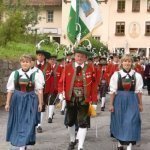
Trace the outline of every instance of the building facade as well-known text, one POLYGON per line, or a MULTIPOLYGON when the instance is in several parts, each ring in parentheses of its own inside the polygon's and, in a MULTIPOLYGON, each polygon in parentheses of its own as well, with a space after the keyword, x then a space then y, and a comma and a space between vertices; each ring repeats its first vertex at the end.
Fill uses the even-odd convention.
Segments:
MULTIPOLYGON (((93 31, 92 36, 107 45, 110 52, 123 52, 137 54, 145 56, 150 58, 150 0, 96 0, 99 2, 99 6, 103 22, 102 24, 93 31)), ((35 7, 43 6, 43 9, 39 12, 38 17, 40 19, 38 24, 33 28, 37 30, 38 34, 46 33, 49 37, 59 43, 67 45, 71 44, 67 36, 67 26, 69 18, 71 0, 27 0, 29 4, 35 7)))
MULTIPOLYGON (((118 51, 129 53, 137 54, 142 55, 148 57, 150 56, 150 4, 150 0, 108 0, 108 2, 106 3, 102 3, 102 1, 99 5, 103 21, 102 25, 100 25, 97 29, 96 28, 92 34, 93 37, 100 40, 105 44, 108 45, 109 50, 112 52, 120 52, 118 51)), ((62 31, 61 42, 64 44, 69 44, 69 40, 67 38, 67 24, 69 17, 70 6, 70 2, 69 1, 65 2, 63 0, 62 5, 62 31)))

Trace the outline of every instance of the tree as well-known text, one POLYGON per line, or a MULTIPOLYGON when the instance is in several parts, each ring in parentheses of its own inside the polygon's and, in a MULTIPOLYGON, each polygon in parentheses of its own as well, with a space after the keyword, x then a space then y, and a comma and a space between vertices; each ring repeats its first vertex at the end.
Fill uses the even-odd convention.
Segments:
POLYGON ((9 0, 9 4, 7 5, 0 1, 0 13, 3 14, 1 13, 5 14, 5 19, 7 19, 3 22, 1 22, 0 29, 0 43, 1 45, 5 45, 10 41, 17 41, 23 39, 28 34, 27 32, 28 26, 29 24, 31 28, 37 24, 38 20, 37 15, 38 17, 38 9, 24 5, 21 5, 23 1, 19 0, 18 0, 16 4, 13 4, 11 0, 9 0))

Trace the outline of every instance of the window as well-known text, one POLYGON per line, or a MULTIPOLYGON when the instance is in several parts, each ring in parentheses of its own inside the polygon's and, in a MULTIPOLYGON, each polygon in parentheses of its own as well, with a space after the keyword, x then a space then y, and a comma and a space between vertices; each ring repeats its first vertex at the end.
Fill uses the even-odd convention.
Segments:
POLYGON ((147 11, 150 12, 150 0, 147 0, 147 11))
POLYGON ((100 36, 93 36, 94 39, 98 41, 100 41, 101 37, 100 39, 100 36))
POLYGON ((116 22, 116 31, 115 35, 120 36, 124 36, 125 34, 125 22, 116 22))
POLYGON ((60 37, 53 37, 53 40, 58 43, 60 44, 60 37))
POLYGON ((117 8, 117 12, 125 12, 125 0, 118 0, 118 2, 117 6, 118 4, 117 8))
POLYGON ((125 54, 125 48, 115 48, 115 53, 119 54, 123 54, 121 55, 125 54))
POLYGON ((140 0, 132 0, 132 12, 139 12, 140 10, 140 0))
POLYGON ((51 10, 47 11, 47 22, 53 22, 53 11, 49 11, 51 10))
POLYGON ((145 27, 145 34, 146 36, 150 36, 150 21, 148 22, 146 22, 145 27))

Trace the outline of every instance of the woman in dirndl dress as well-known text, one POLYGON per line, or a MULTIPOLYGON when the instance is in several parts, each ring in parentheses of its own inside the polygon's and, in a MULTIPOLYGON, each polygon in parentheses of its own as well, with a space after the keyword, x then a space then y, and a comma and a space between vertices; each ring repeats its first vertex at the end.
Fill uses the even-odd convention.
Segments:
POLYGON ((43 84, 40 80, 40 76, 39 76, 38 72, 34 72, 30 70, 31 62, 31 56, 27 55, 23 55, 20 59, 21 68, 18 70, 12 72, 9 78, 7 85, 7 99, 5 107, 5 111, 9 111, 9 115, 7 127, 6 141, 9 141, 12 145, 16 147, 20 150, 24 150, 27 149, 27 145, 34 145, 35 143, 35 128, 37 125, 39 121, 40 117, 38 112, 40 112, 42 108, 43 98, 43 84))
POLYGON ((143 80, 141 75, 133 70, 132 67, 133 62, 132 57, 128 54, 127 54, 122 57, 121 62, 121 69, 113 74, 110 81, 110 107, 109 109, 111 113, 111 117, 110 128, 111 136, 118 140, 118 150, 122 150, 124 149, 123 145, 127 145, 127 150, 131 150, 133 145, 138 141, 141 139, 141 123, 140 114, 143 110, 142 101, 142 94, 143 80))

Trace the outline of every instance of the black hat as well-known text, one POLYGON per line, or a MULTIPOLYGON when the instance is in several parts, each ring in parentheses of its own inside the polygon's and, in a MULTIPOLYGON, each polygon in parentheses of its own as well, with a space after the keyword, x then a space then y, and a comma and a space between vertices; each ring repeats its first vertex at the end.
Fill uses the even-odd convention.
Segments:
POLYGON ((52 54, 49 59, 52 58, 57 58, 57 55, 56 54, 52 54))
POLYGON ((90 51, 83 47, 78 47, 74 49, 74 53, 81 53, 86 55, 87 56, 91 56, 92 54, 90 51))
POLYGON ((48 59, 49 59, 51 55, 50 53, 44 50, 36 50, 36 54, 43 54, 47 60, 48 59))
POLYGON ((113 57, 119 57, 117 53, 113 53, 113 57))

